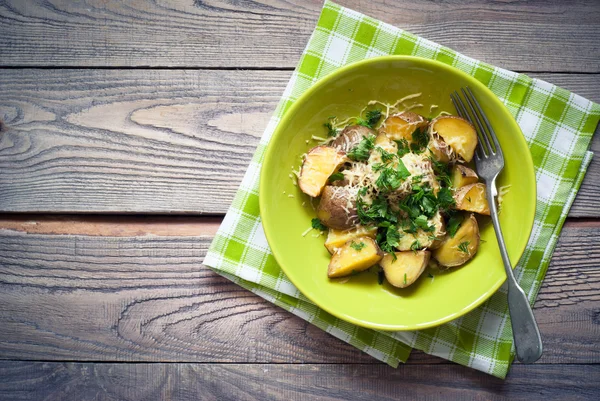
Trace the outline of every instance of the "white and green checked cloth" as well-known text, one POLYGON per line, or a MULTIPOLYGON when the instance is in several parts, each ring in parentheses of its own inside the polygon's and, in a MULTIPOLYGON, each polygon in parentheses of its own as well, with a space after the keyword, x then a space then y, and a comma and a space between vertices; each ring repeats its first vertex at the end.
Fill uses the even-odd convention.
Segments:
POLYGON ((298 97, 318 80, 341 66, 367 58, 391 54, 416 56, 437 60, 455 67, 477 78, 501 99, 518 122, 529 145, 534 163, 537 182, 537 206, 533 231, 524 254, 515 270, 516 277, 533 304, 545 274, 563 224, 593 155, 587 149, 600 117, 600 106, 575 94, 543 81, 492 66, 467 57, 452 50, 351 10, 326 1, 317 25, 276 110, 267 127, 233 202, 203 262, 238 284, 373 356, 395 367, 406 360, 413 348, 504 378, 514 357, 514 349, 504 286, 484 304, 461 318, 438 327, 416 332, 381 332, 356 326, 333 317, 313 304, 298 291, 282 272, 269 250, 260 219, 258 201, 259 175, 265 150, 272 134, 280 119, 298 97))

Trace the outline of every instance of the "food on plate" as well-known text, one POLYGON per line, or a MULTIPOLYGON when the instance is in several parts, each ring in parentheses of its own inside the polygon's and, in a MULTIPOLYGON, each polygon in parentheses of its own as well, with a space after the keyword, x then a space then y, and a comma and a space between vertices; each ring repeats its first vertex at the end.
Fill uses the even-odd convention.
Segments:
POLYGON ((325 246, 332 255, 338 247, 339 248, 344 244, 349 241, 358 237, 362 237, 366 236, 370 237, 374 239, 377 233, 377 227, 364 227, 358 224, 356 227, 346 230, 329 229, 327 237, 325 242, 325 246))
POLYGON ((396 252, 392 254, 386 254, 381 261, 380 264, 384 272, 386 280, 392 285, 399 288, 404 288, 409 286, 417 280, 426 268, 430 259, 431 252, 426 250, 412 251, 396 252))
POLYGON ((345 152, 349 152, 353 148, 361 142, 364 137, 368 137, 375 134, 373 130, 367 127, 360 125, 354 125, 344 128, 343 130, 330 145, 335 148, 345 152))
POLYGON ((320 202, 317 209, 317 216, 326 227, 341 230, 353 228, 359 223, 356 206, 356 191, 350 186, 325 186, 322 192, 320 202))
POLYGON ((448 236, 440 246, 433 251, 433 257, 442 267, 453 267, 462 265, 472 258, 476 253, 478 249, 480 240, 479 235, 479 230, 477 221, 472 213, 468 218, 463 221, 453 237, 448 236))
POLYGON ((373 238, 366 236, 358 237, 347 242, 335 251, 331 258, 328 269, 328 276, 331 278, 341 277, 365 270, 377 263, 382 259, 383 253, 373 238))
POLYGON ((331 255, 328 277, 341 277, 361 272, 379 264, 386 279, 394 286, 404 288, 414 283, 431 262, 446 268, 462 265, 476 255, 479 244, 479 229, 474 213, 489 215, 489 209, 485 194, 485 185, 467 164, 472 158, 477 142, 477 135, 472 125, 462 118, 442 113, 432 120, 411 110, 422 105, 407 106, 405 101, 416 97, 411 95, 391 105, 373 101, 356 117, 350 117, 340 122, 333 116, 326 123, 328 138, 305 154, 298 182, 301 191, 314 198, 320 198, 316 211, 318 230, 328 231, 325 246, 331 255), (371 107, 380 103, 386 107, 382 110, 371 107))
POLYGON ((477 183, 471 184, 456 189, 454 196, 456 204, 456 209, 486 215, 490 215, 489 205, 486 196, 486 186, 482 183, 477 183))
POLYGON ((466 166, 460 164, 456 164, 452 169, 451 176, 452 185, 454 188, 458 188, 479 182, 479 178, 475 171, 466 166))
POLYGON ((304 160, 298 180, 298 184, 302 191, 311 197, 315 197, 320 195, 330 176, 343 164, 347 161, 345 153, 330 146, 317 146, 308 152, 304 160))
POLYGON ((461 117, 448 115, 450 116, 441 116, 431 121, 430 128, 432 134, 436 134, 456 152, 465 162, 471 162, 475 149, 478 142, 476 130, 471 123, 461 117))
POLYGON ((406 140, 409 144, 413 142, 412 134, 416 130, 428 125, 428 121, 422 116, 413 112, 408 111, 400 113, 392 115, 385 119, 385 120, 379 130, 393 140, 406 140))

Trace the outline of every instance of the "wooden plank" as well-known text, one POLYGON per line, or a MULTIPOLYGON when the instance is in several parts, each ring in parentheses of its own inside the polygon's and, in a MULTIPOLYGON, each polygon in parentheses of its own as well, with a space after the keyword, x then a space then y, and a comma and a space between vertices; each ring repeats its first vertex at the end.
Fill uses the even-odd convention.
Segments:
MULTIPOLYGON (((12 359, 132 361, 235 362, 374 363, 373 359, 294 316, 231 283, 200 264, 211 239, 209 235, 155 236, 141 228, 137 237, 104 237, 110 230, 100 231, 98 236, 47 234, 28 234, 13 228, 0 231, 0 324, 0 356, 12 359)), ((599 363, 600 359, 597 340, 600 335, 600 270, 600 245, 595 239, 600 233, 600 223, 567 223, 535 308, 535 312, 545 344, 544 363, 599 363)), ((411 362, 419 364, 441 361, 417 354, 411 362)), ((85 224, 70 224, 85 233, 90 233, 85 224)), ((190 232, 202 224, 197 222, 187 225, 190 232)), ((8 218, 3 218, 2 227, 6 226, 8 218)))
MULTIPOLYGON (((199 213, 224 214, 231 202, 260 137, 291 73, 287 71, 263 71, 117 70, 4 70, 0 78, 3 95, 0 99, 0 120, 5 121, 0 137, 0 211, 17 212, 136 213, 199 213)), ((600 161, 594 160, 571 214, 575 217, 600 217, 600 190, 594 183, 600 179, 600 161)), ((599 74, 542 74, 538 76, 600 103, 599 74)), ((593 149, 600 150, 600 138, 595 138, 593 149)))
MULTIPOLYGON (((268 0, 235 3, 174 0, 160 3, 107 1, 96 3, 83 3, 10 0, 0 3, 0 63, 4 66, 154 66, 291 68, 295 66, 316 23, 322 4, 321 0, 302 1, 268 0)), ((386 1, 337 0, 339 3, 481 60, 513 70, 540 71, 600 72, 600 49, 597 45, 600 34, 600 6, 595 1, 581 1, 565 3, 561 0, 507 3, 484 0, 476 2, 386 1)))
POLYGON ((529 400, 533 399, 556 400, 595 400, 599 391, 600 365, 515 365, 506 382, 462 366, 442 365, 403 366, 395 369, 382 365, 275 365, 253 364, 236 365, 220 364, 120 364, 21 362, 0 362, 0 398, 13 401, 34 399, 41 400, 92 399, 99 401, 121 399, 132 401, 175 400, 345 400, 395 400, 399 399, 422 400, 442 399, 447 400, 529 400))

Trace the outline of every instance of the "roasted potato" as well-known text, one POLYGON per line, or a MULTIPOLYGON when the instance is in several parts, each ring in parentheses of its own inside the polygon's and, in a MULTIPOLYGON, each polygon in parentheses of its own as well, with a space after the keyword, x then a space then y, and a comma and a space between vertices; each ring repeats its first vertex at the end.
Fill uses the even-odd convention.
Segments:
POLYGON ((476 183, 464 186, 457 189, 454 194, 454 198, 456 203, 456 209, 468 211, 486 215, 490 215, 489 205, 486 196, 486 186, 482 183, 476 183))
POLYGON ((332 147, 320 145, 310 150, 307 154, 303 163, 298 181, 298 185, 303 192, 312 197, 318 197, 327 183, 330 176, 344 163, 348 160, 345 153, 332 147))
MULTIPOLYGON (((379 133, 375 139, 375 149, 379 147, 389 153, 396 154, 398 150, 398 146, 395 142, 390 139, 383 133, 379 133)), ((376 163, 381 163, 382 161, 381 152, 375 150, 370 153, 369 161, 368 159, 368 164, 372 165, 376 163)))
MULTIPOLYGON (((452 148, 437 135, 430 135, 430 140, 427 147, 429 152, 434 159, 439 162, 445 163, 449 163, 452 158, 453 154, 452 148)), ((430 129, 431 132, 431 126, 430 129)))
POLYGON ((476 253, 478 249, 480 241, 478 223, 472 213, 469 218, 465 219, 453 238, 448 236, 437 249, 433 250, 433 257, 442 267, 452 267, 462 265, 472 258, 476 253))
POLYGON ((349 275, 355 272, 359 272, 367 269, 380 261, 383 257, 383 253, 378 246, 374 239, 370 237, 365 236, 358 237, 347 242, 335 251, 331 258, 328 269, 328 277, 333 278, 349 275))
POLYGON ((433 120, 431 123, 430 133, 439 135, 445 143, 447 143, 461 158, 467 162, 471 161, 478 142, 478 138, 475 128, 466 120, 460 117, 454 116, 442 116, 433 120))
POLYGON ((365 137, 369 137, 376 134, 373 130, 367 127, 358 125, 355 125, 344 128, 343 130, 335 140, 331 142, 331 146, 341 151, 348 152, 361 142, 365 137))
POLYGON ((322 192, 321 199, 317 211, 317 216, 325 226, 339 230, 345 230, 353 227, 359 223, 357 214, 356 203, 356 194, 349 186, 343 187, 331 186, 327 185, 322 192))
POLYGON ((431 254, 429 251, 409 251, 407 252, 395 252, 395 259, 393 254, 386 254, 383 258, 380 263, 384 271, 385 276, 388 282, 392 285, 399 288, 404 288, 409 286, 415 282, 423 272, 428 264, 431 254))
POLYGON ((452 187, 457 188, 463 187, 467 185, 477 183, 479 178, 475 171, 465 166, 460 164, 456 164, 453 168, 451 174, 452 187))
POLYGON ((415 233, 407 233, 400 228, 399 231, 401 235, 398 246, 395 248, 400 251, 405 251, 428 248, 433 249, 437 248, 440 244, 445 234, 445 225, 444 220, 439 212, 428 221, 429 225, 433 225, 435 229, 431 232, 427 232, 419 228, 415 233))
POLYGON ((328 229, 328 233, 327 238, 325 242, 325 246, 332 255, 335 251, 335 250, 343 245, 347 242, 358 237, 368 236, 367 237, 375 238, 377 231, 377 227, 367 227, 359 225, 355 227, 347 230, 328 229))
POLYGON ((423 116, 413 112, 407 111, 408 112, 399 113, 388 117, 380 127, 379 132, 387 135, 387 137, 393 140, 400 140, 405 139, 409 144, 413 142, 412 135, 415 130, 422 127, 427 126, 428 122, 423 116))

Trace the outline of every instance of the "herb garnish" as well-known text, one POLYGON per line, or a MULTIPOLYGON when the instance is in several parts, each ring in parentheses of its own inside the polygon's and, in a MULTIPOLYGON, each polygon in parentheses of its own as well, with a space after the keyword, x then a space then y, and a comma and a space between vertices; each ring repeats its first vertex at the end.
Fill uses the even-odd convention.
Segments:
POLYGON ((326 129, 327 127, 327 135, 328 137, 332 137, 337 136, 338 132, 338 130, 334 127, 332 122, 335 118, 335 116, 330 116, 332 117, 329 117, 327 122, 323 124, 326 129))
POLYGON ((420 242, 417 240, 416 240, 411 244, 410 249, 413 251, 417 251, 421 246, 420 242))
POLYGON ((376 136, 372 135, 368 137, 363 137, 363 140, 346 154, 351 160, 358 161, 367 161, 369 158, 370 152, 374 147, 374 143, 375 137, 376 136))
POLYGON ((327 229, 327 227, 321 222, 319 218, 314 218, 311 220, 312 228, 315 229, 322 231, 326 231, 327 229))
POLYGON ((422 153, 427 146, 429 142, 429 135, 425 126, 421 128, 417 128, 412 134, 412 142, 410 146, 413 153, 418 154, 422 153))
POLYGON ((468 255, 470 254, 468 247, 470 243, 470 241, 464 241, 459 244, 458 249, 462 252, 468 255))
POLYGON ((397 140, 395 141, 398 146, 398 150, 397 153, 399 157, 402 157, 410 152, 410 150, 408 142, 406 139, 400 139, 402 140, 397 140))
POLYGON ((408 284, 407 283, 407 273, 404 273, 404 285, 408 284))
POLYGON ((344 174, 340 172, 338 172, 333 174, 329 177, 328 182, 331 182, 329 183, 336 181, 345 179, 344 178, 344 174))
POLYGON ((360 243, 357 243, 353 241, 352 242, 350 245, 350 247, 359 252, 366 247, 366 245, 365 243, 361 241, 360 243))
POLYGON ((370 128, 374 128, 381 118, 382 114, 381 110, 377 109, 373 109, 375 110, 371 110, 367 111, 366 115, 366 119, 361 119, 360 117, 357 121, 357 124, 365 126, 370 128))
POLYGON ((451 238, 454 238, 455 234, 462 224, 463 220, 463 216, 460 214, 456 213, 452 213, 450 216, 447 226, 447 231, 451 238))

